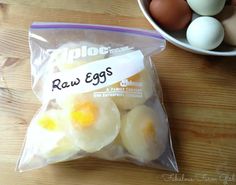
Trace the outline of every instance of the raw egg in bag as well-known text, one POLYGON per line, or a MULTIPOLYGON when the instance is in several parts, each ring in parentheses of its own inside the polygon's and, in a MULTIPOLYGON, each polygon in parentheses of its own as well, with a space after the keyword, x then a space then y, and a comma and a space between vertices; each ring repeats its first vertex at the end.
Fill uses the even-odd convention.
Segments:
MULTIPOLYGON (((76 141, 73 136, 69 131, 70 125, 63 115, 62 111, 53 109, 52 110, 42 111, 32 120, 32 123, 29 128, 29 133, 27 137, 27 141, 25 146, 26 148, 31 147, 31 154, 27 153, 27 158, 28 162, 32 161, 32 163, 40 159, 40 160, 47 161, 47 163, 53 163, 62 161, 70 159, 73 156, 80 152, 80 148, 77 146, 76 141)), ((20 162, 23 163, 23 161, 20 162)))
POLYGON ((78 145, 81 149, 89 153, 97 151, 109 144, 115 139, 119 132, 120 126, 120 113, 115 103, 109 98, 95 98, 89 94, 74 94, 76 95, 71 95, 62 99, 58 99, 57 101, 60 106, 63 107, 66 112, 66 117, 70 122, 72 127, 72 131, 75 135, 78 145))
POLYGON ((159 118, 157 113, 152 109, 145 105, 141 105, 136 107, 129 112, 123 116, 122 120, 121 129, 121 135, 122 141, 125 147, 131 155, 138 160, 143 162, 146 161, 150 161, 158 158, 164 152, 167 142, 168 128, 166 124, 162 124, 159 118))

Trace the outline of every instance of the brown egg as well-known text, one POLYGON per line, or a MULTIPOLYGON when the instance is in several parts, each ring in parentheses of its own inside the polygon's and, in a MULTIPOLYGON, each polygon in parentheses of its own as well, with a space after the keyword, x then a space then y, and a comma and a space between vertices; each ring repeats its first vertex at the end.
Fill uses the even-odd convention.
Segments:
POLYGON ((224 42, 231 45, 236 46, 236 6, 225 6, 221 13, 218 16, 217 14, 217 19, 220 20, 224 28, 225 35, 224 40, 224 42))
POLYGON ((183 29, 187 26, 190 21, 192 17, 192 12, 190 8, 185 0, 152 0, 149 8, 152 16, 157 23, 158 24, 163 28, 170 31, 177 31, 183 29))
POLYGON ((236 0, 231 0, 230 5, 236 6, 236 0))

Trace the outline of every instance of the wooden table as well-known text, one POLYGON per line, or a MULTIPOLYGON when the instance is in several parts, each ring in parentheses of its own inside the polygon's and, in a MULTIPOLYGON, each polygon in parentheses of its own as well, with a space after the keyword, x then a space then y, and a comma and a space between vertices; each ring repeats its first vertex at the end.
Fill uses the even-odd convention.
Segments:
POLYGON ((180 172, 177 174, 161 170, 156 170, 120 162, 111 162, 95 159, 83 159, 49 166, 45 168, 24 173, 14 172, 15 165, 19 155, 28 124, 33 115, 40 105, 38 101, 31 91, 29 63, 28 28, 33 21, 58 21, 102 24, 153 29, 141 13, 135 0, 97 0, 92 1, 80 0, 44 0, 40 1, 22 0, 3 0, 0 8, 0 144, 0 185, 77 185, 100 185, 141 184, 145 185, 154 184, 232 184, 236 184, 236 58, 210 57, 193 54, 180 49, 168 43, 165 51, 153 58, 157 67, 164 94, 164 100, 170 121, 173 143, 180 172), (4 62, 7 67, 1 67, 4 62))

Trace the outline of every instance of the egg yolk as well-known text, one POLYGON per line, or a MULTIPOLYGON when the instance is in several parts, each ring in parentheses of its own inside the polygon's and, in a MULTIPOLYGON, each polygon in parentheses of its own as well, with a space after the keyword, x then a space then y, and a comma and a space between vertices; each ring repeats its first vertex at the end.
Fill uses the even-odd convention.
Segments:
POLYGON ((155 139, 156 135, 156 133, 154 125, 152 121, 147 121, 149 122, 146 122, 145 126, 143 128, 143 133, 145 138, 149 140, 152 139, 152 140, 155 139))
POLYGON ((79 104, 75 106, 73 111, 71 113, 71 117, 74 124, 77 125, 81 126, 82 128, 92 126, 95 122, 97 118, 98 111, 98 107, 92 102, 86 102, 79 104))
POLYGON ((48 116, 46 116, 42 117, 40 120, 39 118, 38 124, 45 129, 50 130, 48 131, 53 131, 57 129, 57 125, 55 121, 56 120, 54 120, 48 116))

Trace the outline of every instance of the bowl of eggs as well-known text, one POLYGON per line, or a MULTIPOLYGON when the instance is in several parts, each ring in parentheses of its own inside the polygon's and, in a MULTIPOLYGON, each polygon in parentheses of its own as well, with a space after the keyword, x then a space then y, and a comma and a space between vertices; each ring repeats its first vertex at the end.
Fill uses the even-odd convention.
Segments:
POLYGON ((227 56, 236 56, 236 0, 207 0, 209 1, 201 0, 138 0, 139 5, 144 15, 151 25, 167 40, 178 47, 191 52, 204 55, 227 56))

